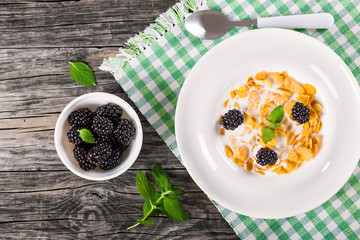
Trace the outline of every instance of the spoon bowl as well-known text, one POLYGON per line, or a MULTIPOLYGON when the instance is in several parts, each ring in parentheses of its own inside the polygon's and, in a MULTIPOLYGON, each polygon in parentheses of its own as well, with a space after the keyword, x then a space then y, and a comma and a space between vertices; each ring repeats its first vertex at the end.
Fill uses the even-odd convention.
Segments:
POLYGON ((217 11, 211 10, 203 10, 205 11, 200 11, 193 14, 188 17, 185 22, 185 28, 193 35, 200 38, 205 39, 215 39, 220 37, 224 35, 232 26, 230 20, 223 14, 217 11))

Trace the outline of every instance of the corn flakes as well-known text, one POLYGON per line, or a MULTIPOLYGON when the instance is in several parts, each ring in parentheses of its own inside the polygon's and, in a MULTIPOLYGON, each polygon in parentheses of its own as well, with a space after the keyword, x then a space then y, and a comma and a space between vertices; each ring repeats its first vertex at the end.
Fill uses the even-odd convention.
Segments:
MULTIPOLYGON (((307 83, 302 84, 291 77, 285 72, 259 72, 253 77, 247 78, 246 83, 240 86, 235 90, 230 91, 229 98, 223 104, 224 108, 228 109, 232 106, 242 112, 244 117, 244 124, 239 127, 240 130, 233 133, 227 134, 227 130, 220 128, 220 134, 228 139, 229 145, 225 145, 225 150, 226 156, 239 166, 243 167, 246 172, 255 172, 261 175, 265 175, 268 173, 279 174, 287 174, 294 171, 301 166, 303 162, 309 162, 317 153, 321 144, 321 136, 317 135, 321 131, 322 125, 320 118, 323 107, 315 98, 317 91, 313 85, 307 83), (268 120, 272 109, 283 104, 285 115, 279 126, 273 126, 275 136, 270 141, 265 144, 260 133, 264 127, 270 125, 268 120), (260 166, 256 161, 256 153, 261 147, 272 149, 279 153, 277 162, 272 165, 260 166), (310 114, 309 121, 303 124, 297 123, 292 117, 292 112, 295 102, 300 102, 309 108, 310 114)), ((218 123, 221 125, 221 116, 218 123)))

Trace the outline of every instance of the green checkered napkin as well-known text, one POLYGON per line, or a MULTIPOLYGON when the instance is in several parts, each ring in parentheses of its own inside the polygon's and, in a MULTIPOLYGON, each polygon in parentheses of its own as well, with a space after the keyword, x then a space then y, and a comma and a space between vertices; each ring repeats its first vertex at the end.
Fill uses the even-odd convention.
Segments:
MULTIPOLYGON (((175 137, 174 119, 177 100, 182 86, 191 69, 204 54, 219 42, 239 32, 248 31, 248 28, 231 29, 223 38, 212 41, 207 40, 203 41, 189 34, 184 27, 183 20, 192 12, 202 9, 214 9, 222 12, 232 19, 244 19, 273 16, 327 12, 332 14, 335 19, 335 25, 328 30, 305 30, 301 32, 319 40, 332 48, 346 63, 356 78, 360 82, 360 71, 358 67, 360 63, 360 0, 352 1, 348 0, 316 1, 301 0, 297 1, 283 0, 285 1, 267 0, 256 1, 228 0, 185 0, 178 3, 161 15, 147 29, 127 41, 125 48, 120 49, 116 57, 106 59, 100 68, 113 73, 116 79, 150 123, 177 157, 180 158, 175 137)), ((251 218, 231 211, 212 201, 241 239, 289 239, 359 239, 360 232, 360 163, 348 181, 338 193, 322 205, 308 212, 287 219, 268 220, 251 218)))

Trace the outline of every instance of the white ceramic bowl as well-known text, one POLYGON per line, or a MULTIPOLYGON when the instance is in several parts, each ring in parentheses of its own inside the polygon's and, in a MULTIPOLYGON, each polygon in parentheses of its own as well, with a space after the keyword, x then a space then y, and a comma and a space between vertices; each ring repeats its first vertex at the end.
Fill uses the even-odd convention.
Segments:
POLYGON ((135 111, 129 104, 122 99, 112 94, 100 92, 91 93, 85 94, 73 100, 64 108, 59 117, 56 124, 54 138, 56 150, 61 160, 68 169, 75 174, 83 178, 91 180, 106 180, 111 179, 120 175, 130 168, 137 158, 141 149, 143 140, 143 135, 141 123, 135 111), (119 105, 123 109, 123 113, 122 117, 132 120, 133 124, 136 129, 135 137, 128 149, 124 152, 122 161, 118 167, 105 171, 97 168, 94 170, 86 171, 81 168, 73 155, 74 144, 70 143, 67 138, 66 134, 71 128, 67 120, 70 113, 78 109, 86 107, 93 111, 98 107, 107 103, 111 103, 119 105))

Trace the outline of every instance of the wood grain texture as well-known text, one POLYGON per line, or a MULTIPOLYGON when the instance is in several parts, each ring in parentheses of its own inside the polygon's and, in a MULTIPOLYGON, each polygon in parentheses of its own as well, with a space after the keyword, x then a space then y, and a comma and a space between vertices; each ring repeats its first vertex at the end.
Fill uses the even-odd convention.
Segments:
POLYGON ((62 0, 2 0, 0 4, 0 161, 0 238, 26 239, 30 238, 53 239, 238 239, 233 231, 207 197, 192 180, 185 169, 126 95, 110 74, 101 72, 98 68, 104 58, 116 54, 118 47, 123 45, 127 39, 145 28, 160 14, 174 4, 177 0, 82 0, 78 1, 62 0), (143 125, 144 135, 144 143, 139 157, 130 170, 113 180, 98 182, 89 181, 78 177, 67 170, 58 157, 54 145, 53 137, 56 120, 63 108, 73 99, 82 94, 97 91, 112 93, 128 101, 139 115, 143 125), (184 208, 190 211, 192 220, 184 222, 176 222, 161 216, 155 217, 155 225, 151 227, 140 227, 129 230, 125 229, 141 217, 143 200, 137 192, 135 184, 136 171, 140 169, 150 177, 153 163, 160 163, 167 172, 172 182, 185 190, 187 194, 181 198, 184 208), (86 87, 78 85, 71 80, 68 71, 68 61, 83 61, 89 64, 94 70, 97 82, 97 87, 86 87))

